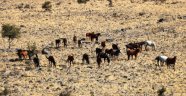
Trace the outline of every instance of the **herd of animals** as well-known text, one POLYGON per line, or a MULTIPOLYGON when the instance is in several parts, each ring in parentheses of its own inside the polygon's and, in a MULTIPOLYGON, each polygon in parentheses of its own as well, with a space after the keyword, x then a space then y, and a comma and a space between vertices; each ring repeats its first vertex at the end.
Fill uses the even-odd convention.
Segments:
MULTIPOLYGON (((106 49, 106 41, 104 41, 100 43, 101 45, 101 47, 95 49, 96 55, 96 61, 99 69, 103 58, 105 62, 106 61, 106 59, 109 64, 111 60, 110 58, 117 58, 120 54, 121 52, 119 47, 118 44, 112 44, 112 48, 110 49, 106 49)), ((148 40, 146 41, 131 43, 125 45, 126 49, 126 53, 129 61, 131 57, 133 60, 133 55, 137 60, 138 53, 142 52, 143 46, 145 46, 145 50, 147 51, 147 47, 150 46, 152 47, 152 50, 156 50, 156 43, 152 41, 148 40)), ((40 60, 38 56, 39 51, 38 53, 36 50, 26 50, 18 49, 17 52, 17 54, 19 58, 18 60, 28 59, 26 58, 29 57, 29 60, 33 60, 34 64, 36 68, 40 68, 40 60)), ((171 68, 172 67, 175 71, 176 56, 173 57, 173 58, 161 55, 158 56, 154 59, 157 60, 157 64, 160 68, 164 63, 167 65, 167 68, 171 68)), ((49 66, 52 67, 56 67, 56 62, 54 56, 53 57, 50 51, 50 48, 46 47, 44 48, 43 48, 41 53, 44 55, 45 55, 49 62, 49 66)), ((96 33, 92 32, 90 33, 86 33, 86 37, 90 38, 92 40, 90 41, 95 41, 95 43, 99 43, 98 40, 101 35, 100 33, 96 33)), ((64 47, 67 47, 67 38, 59 38, 61 39, 56 39, 55 42, 56 48, 59 48, 61 43, 63 43, 64 47)), ((81 48, 83 43, 86 39, 86 38, 77 39, 77 36, 74 35, 73 40, 74 43, 79 45, 77 46, 80 48, 81 48)), ((90 62, 88 53, 84 53, 82 56, 82 61, 84 64, 85 60, 88 65, 90 62)), ((70 68, 72 63, 74 63, 74 57, 73 55, 69 55, 67 58, 66 62, 70 63, 69 64, 69 68, 70 68)))

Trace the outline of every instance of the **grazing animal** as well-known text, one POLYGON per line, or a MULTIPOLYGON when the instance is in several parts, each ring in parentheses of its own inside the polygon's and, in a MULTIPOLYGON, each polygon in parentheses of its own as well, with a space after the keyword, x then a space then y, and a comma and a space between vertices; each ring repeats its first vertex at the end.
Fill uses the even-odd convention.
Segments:
POLYGON ((21 50, 22 51, 21 49, 17 49, 17 54, 20 61, 22 58, 21 50))
POLYGON ((51 54, 50 48, 43 48, 42 50, 42 54, 47 55, 51 54))
POLYGON ((156 50, 156 46, 155 42, 147 40, 148 41, 144 41, 145 49, 147 52, 147 46, 150 46, 154 49, 152 50, 156 50))
POLYGON ((102 52, 102 49, 98 48, 96 48, 96 55, 97 55, 102 52))
POLYGON ((140 43, 130 43, 124 46, 126 46, 126 49, 140 49, 141 52, 143 43, 139 42, 140 43))
POLYGON ((106 46, 105 41, 101 42, 102 49, 103 48, 107 47, 106 46))
POLYGON ((20 53, 24 59, 26 59, 28 55, 28 51, 26 50, 22 50, 20 53))
POLYGON ((60 46, 61 40, 59 39, 57 39, 55 40, 56 48, 59 48, 60 46))
POLYGON ((33 50, 26 50, 18 49, 17 52, 17 54, 20 61, 23 57, 23 59, 27 59, 28 56, 30 61, 31 59, 31 57, 35 54, 37 53, 33 50))
POLYGON ((98 58, 104 58, 104 63, 107 58, 107 62, 110 63, 110 59, 108 55, 105 53, 102 52, 98 54, 97 57, 98 58))
POLYGON ((140 51, 140 49, 127 49, 127 52, 128 60, 130 60, 130 56, 132 56, 132 59, 134 55, 136 60, 138 54, 140 51))
POLYGON ((56 67, 56 62, 53 56, 46 56, 46 58, 47 58, 49 62, 49 66, 53 66, 56 67))
POLYGON ((71 67, 72 62, 73 64, 74 58, 72 55, 69 55, 66 62, 70 62, 69 63, 71 67))
POLYGON ((96 35, 93 31, 92 33, 86 33, 86 37, 89 37, 91 40, 92 42, 95 38, 97 43, 99 38, 99 37, 101 34, 100 33, 96 33, 96 35))
POLYGON ((77 41, 77 37, 78 36, 74 35, 73 40, 73 41, 76 45, 77 41))
POLYGON ((174 71, 175 69, 176 58, 178 57, 174 56, 175 57, 171 58, 168 57, 166 61, 167 67, 168 68, 173 67, 174 71))
POLYGON ((36 68, 40 67, 40 61, 37 54, 36 53, 36 57, 33 58, 33 61, 36 68))
POLYGON ((160 68, 161 64, 159 63, 166 63, 168 57, 166 56, 160 55, 162 56, 158 56, 154 59, 157 60, 157 63, 160 68))
POLYGON ((82 62, 84 63, 85 60, 87 64, 91 63, 89 61, 89 55, 85 53, 86 54, 83 54, 82 62))

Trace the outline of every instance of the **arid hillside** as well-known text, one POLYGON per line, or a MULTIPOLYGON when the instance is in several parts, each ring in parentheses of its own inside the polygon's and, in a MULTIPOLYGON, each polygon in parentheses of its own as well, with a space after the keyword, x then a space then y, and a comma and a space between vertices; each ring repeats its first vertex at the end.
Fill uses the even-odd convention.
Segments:
POLYGON ((46 11, 42 8, 42 4, 47 0, 0 0, 0 27, 4 24, 12 24, 21 28, 21 34, 20 38, 14 39, 9 50, 8 47, 8 39, 0 37, 0 96, 81 96, 158 96, 158 94, 163 87, 167 90, 163 93, 167 96, 186 96, 186 0, 166 0, 166 2, 154 2, 157 0, 112 0, 114 6, 110 7, 108 0, 90 0, 85 4, 81 4, 77 3, 77 0, 50 0, 52 5, 51 11, 46 11), (47 58, 43 55, 38 53, 41 65, 41 70, 37 71, 34 66, 33 63, 27 60, 12 62, 9 60, 17 58, 16 48, 27 49, 29 43, 36 43, 37 49, 38 51, 47 46, 54 47, 55 40, 59 38, 67 38, 68 45, 65 49, 63 45, 58 49, 52 48, 52 53, 57 63, 57 68, 49 68, 47 58), (99 42, 104 41, 107 39, 112 39, 112 42, 106 42, 106 48, 111 48, 113 44, 117 43, 121 50, 121 54, 116 58, 111 58, 111 63, 103 62, 101 64, 101 68, 97 68, 95 49, 101 45, 90 41, 85 34, 89 32, 101 33, 99 40, 99 42), (149 40, 156 42, 157 47, 155 51, 149 46, 147 51, 144 50, 138 54, 138 58, 135 60, 127 60, 126 50, 125 45, 132 42, 139 42, 149 40), (155 59, 157 55, 165 55, 169 57, 177 56, 177 60, 174 71, 173 69, 168 69, 166 65, 162 66, 161 69, 157 67, 155 59), (75 34, 79 38, 86 38, 86 42, 92 42, 84 44, 82 48, 78 48, 77 44, 73 43, 72 39, 75 34), (68 71, 68 64, 66 60, 69 54, 75 56, 75 62, 68 71), (82 56, 85 52, 90 55, 90 64, 82 64, 82 56))

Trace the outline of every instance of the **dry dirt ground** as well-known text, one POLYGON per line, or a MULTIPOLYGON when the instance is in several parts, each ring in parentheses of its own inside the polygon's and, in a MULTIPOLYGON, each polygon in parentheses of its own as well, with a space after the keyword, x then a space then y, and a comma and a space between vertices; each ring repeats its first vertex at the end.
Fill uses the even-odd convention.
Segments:
POLYGON ((8 23, 10 24, 14 24, 21 27, 21 37, 12 41, 12 47, 9 51, 7 48, 8 46, 7 39, 0 38, 0 91, 1 95, 6 93, 10 96, 58 96, 60 93, 65 94, 70 93, 71 96, 157 96, 157 92, 163 85, 166 89, 165 96, 186 96, 186 16, 186 0, 168 0, 164 3, 147 2, 143 3, 139 0, 131 0, 135 2, 132 3, 128 0, 113 0, 113 7, 108 7, 108 0, 91 0, 86 4, 79 4, 74 0, 50 0, 52 3, 52 12, 46 12, 40 7, 46 0, 0 0, 0 25, 8 23), (9 59, 13 59, 17 58, 15 51, 16 48, 21 48, 26 49, 29 42, 31 43, 36 42, 37 48, 38 50, 52 43, 55 39, 65 37, 68 39, 68 48, 61 47, 59 50, 55 49, 52 49, 52 53, 57 62, 57 68, 49 68, 45 56, 38 54, 41 61, 42 69, 41 71, 36 71, 32 62, 30 64, 24 63, 27 61, 17 62, 9 62, 9 59), (107 42, 107 48, 111 48, 111 43, 118 43, 122 53, 118 58, 110 60, 112 64, 102 63, 100 70, 97 67, 95 56, 94 48, 101 46, 96 44, 84 44, 82 48, 77 48, 77 45, 73 45, 72 38, 75 33, 79 38, 83 38, 87 32, 99 32, 102 34, 99 41, 103 41, 106 39, 111 38, 115 40, 112 42, 107 42), (145 40, 151 40, 156 42, 157 46, 156 52, 151 50, 141 52, 136 60, 127 61, 125 45, 130 42, 144 41, 145 40), (156 67, 154 58, 161 54, 166 55, 170 57, 177 56, 176 70, 168 69, 165 65, 160 69, 156 67), (68 55, 71 54, 75 55, 75 63, 68 72, 67 70, 68 65, 65 61, 68 55), (91 58, 91 64, 81 64, 82 53, 88 53, 91 58), (32 8, 17 8, 21 3, 25 4, 29 4, 32 8), (164 22, 157 23, 157 21, 163 17, 164 22), (122 28, 126 31, 121 31, 122 28))

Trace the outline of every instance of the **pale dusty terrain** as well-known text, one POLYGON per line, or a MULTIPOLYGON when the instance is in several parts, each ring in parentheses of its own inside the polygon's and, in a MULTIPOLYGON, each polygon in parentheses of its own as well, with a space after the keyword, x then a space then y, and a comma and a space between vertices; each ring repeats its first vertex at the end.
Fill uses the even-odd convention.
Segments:
POLYGON ((163 85, 166 89, 165 96, 186 96, 186 17, 186 0, 167 0, 167 2, 163 4, 156 4, 153 2, 147 2, 143 3, 139 2, 131 3, 130 0, 113 0, 113 7, 108 7, 108 0, 91 0, 86 4, 79 4, 74 0, 51 0, 53 8, 51 12, 45 12, 41 7, 41 6, 45 0, 0 0, 0 26, 7 23, 14 24, 21 27, 21 37, 13 41, 11 51, 7 51, 8 44, 6 39, 0 38, 0 93, 6 88, 8 91, 8 95, 13 96, 59 96, 60 93, 64 93, 70 91, 72 96, 151 96, 157 96, 157 92, 163 85), (48 68, 48 63, 44 55, 38 54, 41 61, 42 68, 41 72, 37 72, 32 65, 25 64, 25 61, 19 62, 10 62, 7 60, 17 58, 15 51, 16 48, 21 48, 26 49, 29 42, 31 43, 36 42, 37 48, 39 50, 52 42, 56 39, 66 37, 69 45, 67 49, 62 46, 60 50, 52 49, 52 53, 57 62, 57 68, 48 68), (83 45, 83 48, 77 48, 77 46, 72 43, 72 38, 75 33, 79 38, 83 38, 87 32, 101 32, 101 36, 100 41, 103 41, 108 38, 113 38, 115 41, 107 43, 107 48, 111 48, 111 43, 118 43, 122 53, 117 59, 112 60, 110 65, 104 62, 99 70, 97 67, 94 49, 100 45, 87 44, 83 45), (127 61, 125 45, 130 42, 134 42, 148 40, 148 39, 156 42, 157 46, 156 52, 151 50, 140 53, 137 60, 133 60, 127 61), (154 58, 161 54, 162 54, 172 57, 175 55, 177 56, 176 70, 168 69, 164 65, 161 70, 156 68, 154 58), (72 67, 68 73, 67 71, 67 64, 65 61, 68 55, 72 54, 75 56, 75 63, 72 67), (91 57, 91 65, 81 64, 82 53, 88 53, 91 57), (30 5, 34 8, 28 9, 21 9, 15 8, 21 3, 30 5), (165 18, 167 21, 160 23, 156 22, 161 18, 165 18), (123 32, 119 30, 123 29, 122 28, 127 30, 123 32), (60 2, 60 5, 55 5, 60 2))

